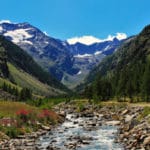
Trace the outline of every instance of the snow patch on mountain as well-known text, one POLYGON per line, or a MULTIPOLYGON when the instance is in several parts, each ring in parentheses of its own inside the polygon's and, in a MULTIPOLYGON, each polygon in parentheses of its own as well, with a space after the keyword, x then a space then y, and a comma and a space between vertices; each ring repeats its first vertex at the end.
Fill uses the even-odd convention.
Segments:
POLYGON ((82 73, 81 69, 77 74, 78 75, 82 74, 82 73))
POLYGON ((10 23, 8 24, 12 23, 10 20, 0 20, 0 24, 6 23, 10 23))
POLYGON ((3 31, 3 29, 0 25, 0 33, 4 32, 3 31))
POLYGON ((108 47, 107 45, 103 51, 106 51, 110 49, 112 47, 108 45, 108 47))
POLYGON ((91 57, 93 55, 89 54, 82 54, 84 55, 79 54, 77 55, 76 55, 73 57, 80 58, 91 57))
POLYGON ((68 43, 72 45, 76 44, 77 43, 81 43, 87 45, 91 45, 95 43, 99 43, 107 41, 113 41, 115 37, 116 38, 119 40, 122 40, 127 38, 127 35, 124 33, 116 33, 116 35, 107 35, 109 36, 105 39, 100 39, 93 36, 89 36, 75 37, 68 39, 67 40, 68 43))
POLYGON ((24 40, 25 41, 20 41, 23 43, 32 45, 34 44, 30 41, 24 40))
POLYGON ((32 34, 31 36, 27 31, 31 29, 18 29, 16 30, 9 31, 4 34, 4 36, 7 36, 12 38, 12 42, 17 43, 22 42, 23 40, 23 42, 30 38, 32 38, 32 34))
POLYGON ((102 51, 97 51, 93 54, 96 55, 102 54, 102 51))
POLYGON ((49 36, 49 35, 46 31, 42 32, 47 36, 49 36))
POLYGON ((93 36, 83 36, 81 37, 74 37, 67 40, 68 43, 72 45, 73 44, 75 44, 79 42, 80 43, 88 45, 92 45, 90 44, 101 42, 101 40, 93 36))
POLYGON ((116 35, 107 35, 109 36, 105 39, 101 41, 103 42, 108 41, 113 41, 115 37, 116 38, 119 40, 122 40, 127 38, 127 35, 124 33, 116 33, 116 35))

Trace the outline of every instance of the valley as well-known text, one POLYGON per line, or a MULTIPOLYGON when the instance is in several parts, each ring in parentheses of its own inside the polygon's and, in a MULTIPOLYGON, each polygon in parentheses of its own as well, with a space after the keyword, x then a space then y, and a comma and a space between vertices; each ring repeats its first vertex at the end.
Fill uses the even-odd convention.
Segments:
POLYGON ((150 25, 146 26, 138 35, 127 37, 123 34, 116 34, 116 36, 110 36, 106 39, 91 44, 83 43, 82 40, 71 43, 67 40, 64 41, 50 37, 37 28, 27 23, 8 23, 4 22, 0 24, 0 109, 0 149, 40 149, 66 150, 73 149, 83 150, 87 149, 104 150, 114 149, 119 150, 141 149, 148 150, 150 147, 150 108, 149 104, 150 100, 149 84, 150 80, 150 69, 149 56, 150 52, 149 48, 150 42, 150 25))
MULTIPOLYGON (((84 79, 93 68, 99 64, 104 57, 113 53, 121 44, 127 38, 125 34, 117 34, 116 36, 112 36, 107 39, 100 41, 96 43, 94 42, 89 45, 85 43, 81 43, 77 41, 76 43, 69 43, 70 40, 63 41, 58 39, 56 39, 47 35, 39 29, 35 27, 28 23, 10 23, 4 22, 0 24, 1 31, 0 29, 0 34, 6 37, 10 41, 16 44, 29 54, 42 68, 54 76, 65 85, 69 88, 74 89, 78 85, 84 81, 84 79)), ((87 36, 86 38, 91 38, 87 36)))

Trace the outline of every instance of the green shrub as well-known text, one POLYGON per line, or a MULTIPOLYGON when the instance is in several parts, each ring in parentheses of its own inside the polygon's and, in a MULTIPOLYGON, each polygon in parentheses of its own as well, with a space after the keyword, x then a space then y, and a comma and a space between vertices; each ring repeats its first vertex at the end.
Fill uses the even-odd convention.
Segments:
POLYGON ((6 127, 5 130, 6 135, 7 135, 11 138, 16 138, 19 134, 20 136, 20 132, 18 128, 12 127, 6 127))
POLYGON ((143 111, 141 115, 143 116, 141 117, 145 117, 150 114, 150 107, 146 106, 147 107, 144 107, 143 111))

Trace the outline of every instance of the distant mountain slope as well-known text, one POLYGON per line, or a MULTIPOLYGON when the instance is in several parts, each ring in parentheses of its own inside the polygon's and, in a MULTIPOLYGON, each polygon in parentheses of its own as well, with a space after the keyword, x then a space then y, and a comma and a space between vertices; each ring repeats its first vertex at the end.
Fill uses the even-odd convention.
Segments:
POLYGON ((89 45, 88 45, 81 43, 70 44, 66 41, 62 41, 51 37, 46 34, 28 23, 12 23, 4 22, 0 24, 0 34, 4 36, 9 40, 21 47, 23 49, 34 58, 35 61, 43 68, 58 79, 60 81, 64 84, 70 88, 74 88, 75 87, 82 82, 87 75, 94 67, 98 65, 101 60, 106 56, 112 54, 121 44, 126 36, 124 35, 120 39, 120 33, 118 37, 113 36, 107 40, 99 41, 98 39, 97 43, 93 43, 89 45))
POLYGON ((144 96, 150 96, 150 91, 149 93, 150 85, 149 87, 150 79, 150 25, 147 25, 139 35, 127 41, 113 54, 112 55, 105 58, 90 74, 87 79, 87 82, 95 80, 95 77, 100 75, 104 79, 110 82, 112 87, 112 94, 114 95, 127 96, 131 97, 136 95, 137 96, 144 94, 144 96))
POLYGON ((126 39, 122 39, 120 40, 115 37, 113 39, 109 41, 110 40, 101 42, 94 43, 90 45, 83 44, 81 43, 77 43, 69 45, 68 46, 69 50, 74 54, 72 55, 80 55, 91 54, 91 55, 95 54, 95 55, 99 53, 100 55, 100 53, 105 55, 112 54, 112 52, 126 39))
POLYGON ((62 78, 64 73, 72 74, 77 73, 76 69, 72 68, 73 66, 74 59, 71 53, 66 48, 61 41, 48 36, 37 28, 27 23, 17 23, 19 24, 11 23, 7 23, 3 22, 5 23, 0 24, 0 34, 4 35, 6 38, 19 46, 23 49, 34 58, 37 63, 41 65, 44 69, 48 71, 59 80, 61 81, 62 78))
MULTIPOLYGON (((34 79, 34 85, 37 81, 40 85, 39 81, 44 86, 42 90, 42 87, 41 90, 42 92, 45 86, 47 90, 45 93, 47 95, 51 93, 55 95, 57 93, 57 94, 62 91, 66 90, 68 89, 64 86, 58 81, 48 73, 44 71, 43 70, 32 58, 31 56, 30 56, 24 51, 19 47, 11 42, 7 40, 2 36, 0 36, 0 51, 1 57, 3 53, 3 61, 2 61, 0 69, 3 74, 0 76, 3 77, 11 79, 11 81, 17 84, 22 87, 23 87, 23 84, 19 84, 18 80, 19 79, 15 77, 20 74, 19 73, 20 72, 22 72, 21 78, 22 82, 27 83, 27 82, 29 83, 30 82, 30 86, 27 87, 31 87, 35 87, 35 92, 39 87, 32 85, 33 77, 34 79), (14 75, 14 72, 15 74, 18 70, 18 74, 14 75), (26 78, 23 78, 24 73, 26 77, 26 78), (8 61, 11 65, 8 66, 8 61), (50 92, 51 89, 52 90, 53 88, 53 92, 50 92), (32 81, 26 81, 29 79, 32 81), (48 85, 49 86, 51 87, 48 88, 48 85), (57 91, 57 89, 61 89, 59 90, 57 91), (28 76, 30 78, 27 78, 27 77, 28 76), (56 93, 55 91, 56 88, 56 93), (14 71, 15 69, 16 71, 14 71), (4 68, 6 69, 3 69, 4 68), (3 76, 4 75, 6 76, 3 76), (49 91, 48 90, 49 88, 49 91)), ((33 89, 34 92, 34 88, 33 89)))

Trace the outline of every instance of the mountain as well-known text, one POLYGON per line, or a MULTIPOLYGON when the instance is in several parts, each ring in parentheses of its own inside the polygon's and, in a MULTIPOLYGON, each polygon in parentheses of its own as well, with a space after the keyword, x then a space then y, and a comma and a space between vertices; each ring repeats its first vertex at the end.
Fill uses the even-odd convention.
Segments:
MULTIPOLYGON (((0 34, 6 37, 7 39, 16 44, 29 54, 29 55, 33 57, 36 62, 45 70, 49 72, 65 85, 72 89, 82 82, 87 75, 94 67, 98 65, 101 60, 106 56, 112 54, 122 43, 126 37, 126 34, 119 33, 115 36, 110 36, 104 40, 100 40, 93 37, 86 37, 82 38, 73 44, 69 42, 70 40, 63 41, 51 37, 46 34, 28 23, 20 23, 2 22, 0 25, 0 34), (88 45, 87 43, 88 40, 88 45)), ((75 39, 70 39, 73 41, 75 39)))
MULTIPOLYGON (((107 57, 91 72, 86 80, 88 84, 89 83, 94 80, 96 80, 92 83, 100 87, 107 87, 103 85, 105 84, 103 83, 109 83, 109 89, 107 90, 111 90, 111 96, 114 96, 129 97, 132 99, 133 96, 140 97, 145 97, 149 102, 150 91, 149 93, 150 73, 150 47, 149 49, 150 43, 150 25, 149 25, 144 28, 140 34, 127 40, 115 53, 107 57)), ((102 90, 103 92, 103 88, 98 88, 102 90)), ((99 95, 101 94, 100 92, 99 95)))
POLYGON ((8 83, 21 87, 19 88, 26 87, 32 90, 34 94, 47 96, 54 95, 62 94, 64 90, 66 90, 68 89, 64 86, 58 81, 48 73, 41 68, 32 58, 31 56, 30 56, 24 51, 19 47, 11 42, 7 40, 2 36, 0 36, 0 73, 1 81, 0 79, 1 85, 6 79, 6 82, 10 82, 8 83))
MULTIPOLYGON (((74 43, 74 41, 65 44, 68 50, 73 54, 74 58, 74 68, 79 68, 79 69, 78 73, 71 77, 68 77, 67 75, 66 79, 70 80, 70 83, 75 87, 81 83, 82 83, 85 78, 91 70, 99 64, 102 60, 102 59, 108 55, 112 54, 126 39, 126 37, 124 33, 122 37, 119 36, 118 38, 114 36, 112 36, 104 40, 99 40, 93 37, 93 38, 90 35, 89 40, 87 36, 86 37, 86 41, 88 41, 88 45, 85 41, 83 42, 83 40, 76 41, 76 43, 74 43), (91 44, 89 44, 90 40, 91 40, 93 39, 93 43, 91 44), (80 43, 81 41, 82 43, 80 43), (96 42, 98 43, 95 43, 96 42)), ((65 84, 68 85, 69 82, 65 84)), ((65 83, 64 81, 63 83, 65 83)))
POLYGON ((61 81, 62 78, 64 73, 72 74, 77 73, 76 69, 73 66, 74 59, 71 53, 63 45, 62 41, 52 38, 48 36, 37 28, 27 23, 17 23, 19 24, 13 23, 4 22, 0 24, 0 34, 1 34, 6 37, 6 38, 19 46, 32 56, 37 63, 42 66, 45 70, 49 72, 59 80, 61 81))

